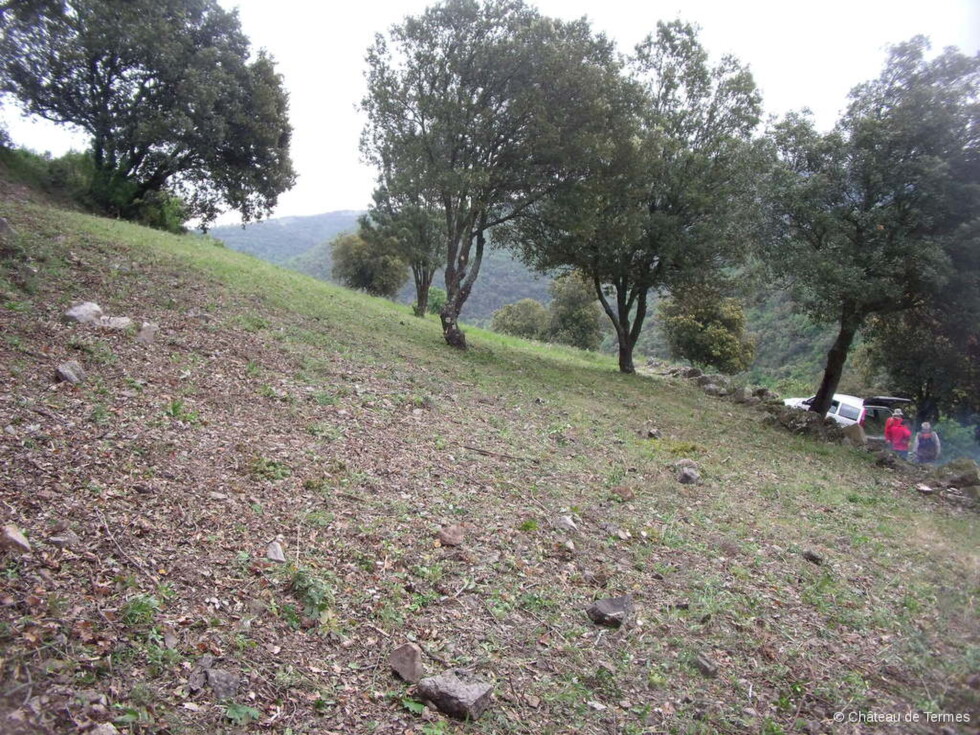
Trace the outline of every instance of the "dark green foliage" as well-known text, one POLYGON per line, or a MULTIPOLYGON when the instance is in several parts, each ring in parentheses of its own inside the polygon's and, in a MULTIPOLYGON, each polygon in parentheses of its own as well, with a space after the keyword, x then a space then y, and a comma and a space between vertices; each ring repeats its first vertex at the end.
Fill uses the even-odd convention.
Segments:
MULTIPOLYGON (((964 235, 977 248, 976 229, 969 229, 980 208, 980 187, 976 186, 980 149, 977 98, 980 87, 980 58, 969 58, 950 48, 934 60, 925 61, 926 41, 920 37, 894 48, 881 78, 855 88, 848 111, 829 135, 819 135, 808 118, 792 114, 777 126, 772 138, 781 158, 771 181, 774 235, 768 255, 769 265, 793 284, 793 296, 802 309, 815 320, 837 325, 838 335, 828 354, 827 365, 812 410, 826 414, 854 339, 870 317, 895 314, 917 307, 938 292, 950 275, 951 248, 964 235)), ((946 293, 943 298, 955 300, 958 295, 946 293)))
POLYGON ((438 314, 443 307, 446 301, 447 295, 444 289, 437 287, 432 287, 429 292, 428 307, 428 314, 438 314))
POLYGON ((491 325, 493 331, 527 339, 542 339, 546 334, 549 323, 549 317, 548 310, 540 303, 531 299, 524 299, 513 304, 509 304, 494 313, 491 325))
POLYGON ((661 301, 658 309, 661 320, 661 329, 665 332, 672 356, 683 358, 698 366, 713 368, 723 373, 732 374, 746 370, 754 359, 755 351, 754 341, 745 333, 745 315, 741 305, 736 299, 723 297, 720 292, 712 288, 692 287, 684 291, 676 297, 661 301))
POLYGON ((207 225, 225 207, 238 210, 245 220, 263 216, 275 206, 279 194, 290 187, 295 179, 289 157, 290 128, 287 113, 287 97, 273 63, 262 51, 252 60, 236 14, 222 9, 215 0, 68 0, 64 2, 6 4, 0 36, 0 90, 14 97, 26 111, 55 122, 75 125, 90 134, 93 174, 88 193, 94 204, 107 213, 172 228, 183 207, 207 225))
POLYGON ((556 279, 549 288, 552 300, 549 306, 549 319, 546 336, 548 341, 564 344, 587 350, 597 350, 600 344, 602 335, 602 310, 598 303, 594 289, 588 281, 579 274, 572 272, 556 279))
POLYGON ((604 127, 607 117, 597 94, 617 71, 613 49, 605 39, 593 35, 586 21, 566 22, 545 18, 518 0, 446 0, 390 29, 368 52, 368 93, 362 105, 369 121, 362 139, 362 151, 382 172, 395 171, 399 179, 397 190, 423 192, 428 202, 437 202, 446 225, 445 274, 447 301, 440 315, 447 344, 465 350, 466 342, 457 320, 481 270, 489 229, 522 215, 535 201, 576 175, 577 160, 587 147, 591 132, 604 127))
POLYGON ((514 224, 507 236, 529 264, 543 271, 568 266, 587 274, 616 332, 621 372, 634 373, 633 354, 648 312, 648 299, 651 291, 708 279, 738 253, 750 230, 758 203, 752 199, 754 174, 759 159, 750 138, 761 113, 760 99, 750 73, 729 57, 712 68, 692 26, 679 22, 658 24, 657 35, 648 37, 638 48, 632 63, 633 80, 610 82, 602 90, 607 123, 594 137, 580 164, 589 171, 574 186, 559 190, 514 224))
POLYGON ((434 275, 439 268, 446 239, 445 220, 434 205, 427 199, 425 192, 418 189, 410 177, 403 177, 392 171, 382 173, 384 182, 373 194, 374 204, 368 214, 359 220, 362 237, 379 241, 396 253, 409 265, 412 273, 416 296, 414 310, 416 316, 423 317, 428 313, 429 292, 434 275))
POLYGON ((389 242, 377 239, 367 239, 355 234, 341 235, 332 242, 333 263, 332 274, 337 281, 350 288, 362 290, 371 295, 394 298, 409 276, 407 263, 392 249, 389 242))

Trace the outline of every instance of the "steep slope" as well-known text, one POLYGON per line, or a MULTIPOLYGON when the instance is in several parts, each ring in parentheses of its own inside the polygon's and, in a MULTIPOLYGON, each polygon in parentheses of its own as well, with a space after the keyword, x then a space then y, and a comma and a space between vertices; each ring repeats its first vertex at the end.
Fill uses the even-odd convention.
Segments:
MULTIPOLYGON (((6 548, 0 561, 0 732, 78 732, 108 721, 127 733, 532 732, 866 732, 863 724, 834 725, 834 713, 944 713, 977 712, 977 515, 914 492, 915 477, 877 468, 867 453, 792 437, 764 425, 762 412, 707 397, 679 378, 620 376, 608 357, 531 345, 471 329, 472 350, 462 355, 443 346, 436 321, 411 318, 406 308, 361 296, 195 240, 7 199, 0 208, 17 233, 3 238, 0 325, 0 522, 23 530, 32 552, 6 548), (460 725, 417 703, 414 688, 391 675, 387 656, 405 640, 419 644, 428 674, 463 666, 494 685, 494 701, 476 724, 460 725), (155 322, 161 331, 145 345, 133 333, 64 322, 65 309, 80 299, 98 302, 107 314, 155 322), (584 612, 595 599, 629 594, 635 607, 627 625, 617 630, 597 627, 584 612), (88 373, 83 383, 54 382, 55 367, 74 358, 88 373), (697 461, 701 483, 680 485, 674 464, 683 457, 697 461), (284 564, 267 559, 272 541, 285 553, 284 564)), ((923 719, 889 731, 932 732, 936 725, 923 719)))

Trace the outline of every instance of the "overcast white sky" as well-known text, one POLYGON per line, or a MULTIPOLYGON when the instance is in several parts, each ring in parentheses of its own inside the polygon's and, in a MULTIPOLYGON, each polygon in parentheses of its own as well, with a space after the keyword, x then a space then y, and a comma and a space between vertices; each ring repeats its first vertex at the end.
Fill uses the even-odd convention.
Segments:
MULTIPOLYGON (((980 0, 825 0, 819 3, 784 0, 580 0, 531 0, 544 14, 567 18, 589 17, 594 28, 608 34, 625 52, 655 28, 657 21, 679 18, 701 25, 701 39, 714 61, 727 52, 749 65, 763 93, 766 110, 777 115, 805 107, 813 109, 819 127, 830 128, 845 105, 849 89, 878 75, 886 57, 886 47, 920 34, 930 37, 935 51, 950 45, 974 55, 980 47, 980 0)), ((289 89, 293 128, 292 157, 300 178, 293 190, 281 196, 275 216, 307 215, 342 209, 365 209, 369 202, 375 173, 359 161, 358 140, 364 122, 356 107, 364 92, 364 55, 374 36, 406 16, 420 13, 433 0, 362 0, 337 4, 308 0, 218 0, 225 8, 239 7, 242 26, 255 48, 266 47, 276 59, 289 89)), ((70 147, 84 148, 86 140, 47 125, 30 124, 10 109, 2 115, 15 143, 59 155, 70 147)))

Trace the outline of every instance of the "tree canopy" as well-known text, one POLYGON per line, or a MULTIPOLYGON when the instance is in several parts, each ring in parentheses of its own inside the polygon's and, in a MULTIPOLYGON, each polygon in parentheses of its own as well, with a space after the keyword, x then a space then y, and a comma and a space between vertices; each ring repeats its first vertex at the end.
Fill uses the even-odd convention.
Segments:
POLYGON ((588 139, 587 131, 598 130, 604 122, 596 92, 618 71, 613 48, 604 38, 595 36, 585 20, 570 23, 543 17, 519 0, 446 0, 392 28, 386 37, 379 35, 368 53, 368 92, 362 104, 369 120, 362 139, 362 152, 383 171, 394 168, 413 189, 430 192, 445 221, 445 277, 447 300, 440 314, 447 343, 465 349, 465 338, 458 325, 458 316, 478 277, 490 229, 520 216, 528 207, 575 175, 575 161, 588 139))
POLYGON ((332 274, 335 280, 350 288, 362 290, 371 295, 394 298, 408 278, 408 265, 385 239, 357 234, 339 235, 331 244, 333 265, 332 274))
MULTIPOLYGON (((950 48, 932 60, 926 60, 927 42, 921 37, 893 48, 882 76, 853 90, 848 110, 831 133, 820 135, 806 116, 790 114, 772 133, 781 163, 774 169, 770 192, 775 236, 769 241, 768 261, 775 271, 789 280, 797 303, 815 320, 837 324, 838 335, 828 355, 827 364, 812 410, 826 414, 854 337, 872 315, 883 316, 912 309, 938 294, 950 275, 950 248, 964 237, 976 249, 975 220, 980 212, 978 100, 980 57, 967 57, 950 48)), ((958 298, 948 292, 943 299, 958 298)))
POLYGON ((761 101, 750 73, 729 56, 711 67, 694 26, 678 21, 658 24, 657 32, 638 46, 631 62, 632 78, 608 85, 602 93, 608 121, 583 158, 589 174, 537 204, 509 230, 508 237, 529 264, 542 270, 574 268, 591 278, 603 308, 613 324, 618 338, 620 371, 633 372, 633 352, 647 315, 648 296, 652 290, 676 288, 711 277, 745 241, 749 213, 754 209, 751 184, 755 153, 750 139, 759 119, 761 101))
POLYGON ((253 58, 235 12, 226 12, 213 0, 52 0, 4 4, 0 34, 0 91, 15 98, 26 111, 52 121, 76 126, 89 133, 95 173, 91 195, 98 206, 129 217, 148 199, 165 192, 182 197, 190 213, 208 224, 225 207, 238 210, 246 221, 268 214, 295 179, 289 155, 290 133, 287 95, 271 58, 262 51, 253 58))

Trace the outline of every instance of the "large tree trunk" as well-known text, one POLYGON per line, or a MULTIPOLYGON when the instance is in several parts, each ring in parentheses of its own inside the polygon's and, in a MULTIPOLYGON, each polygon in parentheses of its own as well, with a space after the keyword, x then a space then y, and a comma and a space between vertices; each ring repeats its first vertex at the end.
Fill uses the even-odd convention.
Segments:
POLYGON ((627 374, 632 374, 636 373, 633 361, 633 345, 629 344, 628 338, 626 341, 620 336, 618 355, 619 365, 620 372, 627 374))
POLYGON ((593 275, 593 284, 600 304, 614 326, 617 335, 619 364, 620 373, 634 374, 633 351, 641 330, 646 311, 646 292, 631 292, 625 283, 615 283, 617 301, 615 310, 607 299, 599 279, 593 275), (637 305, 637 313, 631 326, 630 315, 635 301, 637 305))
POLYGON ((428 309, 428 301, 432 278, 434 274, 432 269, 418 264, 413 264, 412 269, 414 278, 416 293, 416 302, 413 308, 415 316, 422 318, 426 316, 428 309))
MULTIPOLYGON (((468 258, 472 239, 460 244, 459 249, 450 248, 445 278, 447 301, 440 312, 440 316, 445 340, 449 346, 463 350, 467 349, 465 335, 460 328, 458 321, 461 310, 471 292, 481 266, 486 242, 486 215, 483 214, 475 229, 476 245, 472 260, 468 258)), ((471 234, 467 233, 464 237, 471 238, 471 234)))
POLYGON ((829 352, 825 369, 820 386, 809 410, 824 416, 827 414, 840 381, 849 350, 863 319, 861 315, 852 308, 850 304, 845 304, 841 313, 839 333, 829 352))

